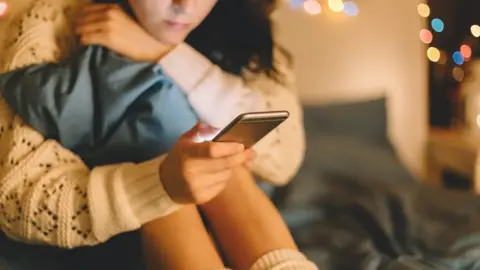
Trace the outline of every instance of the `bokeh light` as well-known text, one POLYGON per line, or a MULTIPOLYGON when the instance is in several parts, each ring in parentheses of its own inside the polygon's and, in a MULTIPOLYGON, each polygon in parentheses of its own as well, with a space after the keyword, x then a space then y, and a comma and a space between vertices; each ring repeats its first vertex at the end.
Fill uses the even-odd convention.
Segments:
POLYGON ((4 1, 0 1, 0 17, 4 16, 7 12, 8 8, 8 4, 4 1))
POLYGON ((417 11, 420 16, 426 18, 429 16, 431 11, 430 12, 430 7, 426 4, 419 4, 417 7, 417 11))
POLYGON ((427 29, 422 29, 420 32, 420 38, 422 42, 426 44, 430 44, 432 42, 433 38, 433 34, 427 29))
POLYGON ((431 23, 432 29, 437 32, 442 32, 444 29, 444 23, 441 19, 437 18, 436 18, 431 21, 431 23))
POLYGON ((470 46, 466 45, 462 45, 460 48, 460 51, 463 56, 465 59, 469 59, 472 55, 472 50, 470 46))
POLYGON ((350 1, 346 1, 345 3, 344 1, 344 7, 343 9, 344 13, 348 15, 349 16, 354 16, 358 15, 358 8, 356 4, 354 2, 350 1))
POLYGON ((454 67, 452 71, 452 75, 455 80, 459 82, 463 81, 463 80, 465 76, 464 70, 462 68, 458 67, 454 67))
POLYGON ((431 47, 427 49, 427 56, 430 61, 434 62, 438 62, 440 58, 440 52, 437 48, 433 47, 431 47))
POLYGON ((312 15, 315 15, 321 13, 321 6, 317 0, 305 0, 305 1, 303 5, 306 12, 312 15))
POLYGON ((478 25, 472 25, 471 28, 471 32, 473 36, 478 38, 479 36, 480 38, 480 26, 478 25))
POLYGON ((464 60, 464 56, 460 53, 462 52, 457 51, 455 53, 454 51, 452 58, 455 64, 460 65, 462 65, 463 64, 465 59, 464 60))
POLYGON ((339 12, 343 11, 344 7, 344 4, 342 0, 328 0, 328 5, 331 10, 335 12, 339 12))
POLYGON ((290 0, 289 2, 291 7, 297 8, 301 8, 304 4, 304 1, 306 0, 290 0))

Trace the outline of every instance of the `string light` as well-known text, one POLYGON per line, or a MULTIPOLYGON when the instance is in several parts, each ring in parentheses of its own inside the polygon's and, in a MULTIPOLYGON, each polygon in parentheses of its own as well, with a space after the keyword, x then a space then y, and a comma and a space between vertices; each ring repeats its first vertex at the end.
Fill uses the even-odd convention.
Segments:
POLYGON ((417 11, 420 16, 426 18, 429 16, 431 11, 430 12, 430 7, 426 4, 419 4, 417 7, 417 11))
POLYGON ((344 4, 342 0, 328 0, 328 5, 331 10, 335 12, 339 12, 343 11, 344 7, 344 4))
POLYGON ((431 21, 431 25, 434 31, 438 32, 442 32, 444 29, 444 23, 441 19, 437 18, 436 18, 431 21))
MULTIPOLYGON (((471 59, 473 55, 472 47, 466 44, 462 44, 457 52, 456 50, 452 55, 452 59, 456 66, 452 70, 452 75, 453 79, 460 83, 465 79, 465 71, 460 66, 471 59)), ((447 61, 447 57, 445 53, 434 47, 429 47, 426 53, 428 59, 432 62, 440 64, 445 64, 447 61)), ((439 18, 434 18, 430 22, 432 29, 436 32, 440 33, 444 31, 445 25, 443 21, 439 18)), ((433 33, 427 29, 422 29, 420 32, 420 40, 426 44, 430 44, 433 40, 433 33)), ((419 4, 417 7, 417 11, 420 16, 426 18, 431 15, 431 11, 429 6, 425 4, 419 4)), ((475 24, 470 27, 471 34, 478 39, 480 36, 480 25, 475 24)), ((480 127, 480 113, 476 120, 478 126, 480 127)))
MULTIPOLYGON (((455 64, 459 66, 470 60, 473 54, 471 46, 464 44, 460 47, 459 51, 455 51, 452 55, 452 59, 455 64)), ((434 47, 429 47, 427 50, 427 58, 431 61, 440 64, 444 64, 447 62, 447 58, 444 52, 441 51, 434 47)), ((430 44, 433 40, 433 33, 427 29, 421 29, 420 32, 420 38, 422 42, 426 44, 430 44)), ((443 32, 445 26, 443 21, 439 18, 435 18, 431 20, 431 25, 432 29, 436 32, 443 32)), ((431 12, 430 7, 425 4, 419 4, 417 7, 417 11, 420 16, 425 18, 430 16, 431 12)), ((464 70, 458 67, 459 68, 454 69, 452 74, 457 81, 462 81, 464 76, 464 70)), ((480 37, 480 25, 472 25, 470 28, 471 32, 474 37, 480 37)))
POLYGON ((480 37, 480 26, 478 25, 472 25, 471 28, 471 32, 473 36, 477 38, 480 37))
POLYGON ((433 47, 429 47, 427 50, 427 56, 430 61, 434 62, 438 62, 440 58, 440 52, 437 48, 433 47))
POLYGON ((306 12, 312 15, 315 15, 321 13, 321 7, 317 0, 305 0, 303 4, 304 8, 306 12))
POLYGON ((420 38, 422 42, 426 44, 430 44, 432 42, 433 38, 433 34, 427 29, 422 29, 420 32, 420 38))
POLYGON ((6 2, 2 1, 0 1, 0 17, 4 16, 7 12, 8 8, 8 4, 6 2))
MULTIPOLYGON (((346 16, 357 16, 359 12, 358 6, 355 0, 328 0, 328 1, 328 7, 333 11, 337 13, 343 12, 346 16)), ((323 10, 320 2, 327 0, 285 0, 292 8, 299 9, 303 7, 303 10, 307 13, 311 15, 316 15, 322 13, 323 10)))

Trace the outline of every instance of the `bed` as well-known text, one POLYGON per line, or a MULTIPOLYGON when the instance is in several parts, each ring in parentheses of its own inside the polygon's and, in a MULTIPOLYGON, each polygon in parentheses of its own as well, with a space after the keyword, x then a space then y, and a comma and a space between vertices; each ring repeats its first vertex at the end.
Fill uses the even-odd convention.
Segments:
POLYGON ((308 148, 305 161, 297 176, 288 187, 275 190, 273 199, 285 218, 300 248, 323 270, 337 270, 350 269, 363 270, 384 269, 388 270, 407 269, 480 269, 480 200, 477 196, 457 191, 443 190, 428 186, 412 175, 401 162, 387 136, 387 121, 386 98, 305 108, 305 120, 308 148))

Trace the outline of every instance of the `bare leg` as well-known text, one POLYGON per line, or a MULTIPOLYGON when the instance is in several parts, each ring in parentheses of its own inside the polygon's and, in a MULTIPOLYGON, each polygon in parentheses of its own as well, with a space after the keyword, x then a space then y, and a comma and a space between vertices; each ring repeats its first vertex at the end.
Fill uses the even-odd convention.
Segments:
POLYGON ((235 178, 230 182, 225 191, 209 202, 200 207, 207 218, 209 222, 226 259, 234 269, 244 270, 250 268, 262 255, 275 250, 287 249, 298 250, 286 225, 275 207, 262 191, 257 186, 251 174, 247 169, 242 167, 235 172, 235 178))
POLYGON ((144 225, 140 231, 142 240, 142 245, 145 256, 146 263, 149 270, 183 270, 187 269, 191 270, 202 269, 223 269, 224 265, 208 233, 205 228, 198 211, 197 206, 186 206, 174 213, 166 217, 161 218, 144 225))

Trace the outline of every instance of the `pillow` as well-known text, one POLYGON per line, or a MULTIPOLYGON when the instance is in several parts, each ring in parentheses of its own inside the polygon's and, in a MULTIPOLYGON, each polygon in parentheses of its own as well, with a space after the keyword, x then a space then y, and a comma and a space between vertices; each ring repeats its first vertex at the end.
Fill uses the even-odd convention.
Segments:
POLYGON ((341 103, 319 106, 305 106, 304 116, 307 144, 307 150, 304 162, 295 178, 285 189, 277 189, 273 196, 273 200, 280 208, 298 205, 308 205, 321 195, 323 178, 325 173, 331 173, 355 177, 359 176, 363 179, 380 179, 387 182, 396 183, 400 182, 409 183, 417 181, 397 156, 394 146, 390 142, 387 134, 387 118, 386 97, 366 101, 341 103))
POLYGON ((358 138, 376 142, 388 143, 387 126, 387 118, 386 97, 366 101, 338 103, 318 106, 306 106, 304 109, 304 122, 308 132, 312 134, 327 134, 335 136, 346 136, 358 138))

